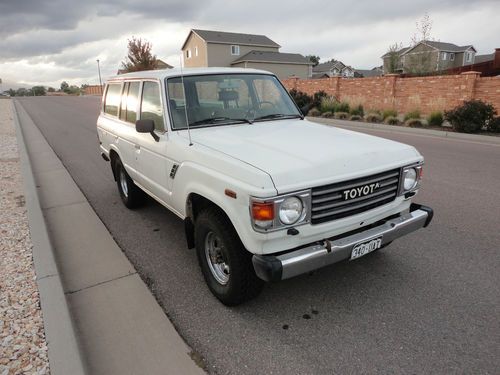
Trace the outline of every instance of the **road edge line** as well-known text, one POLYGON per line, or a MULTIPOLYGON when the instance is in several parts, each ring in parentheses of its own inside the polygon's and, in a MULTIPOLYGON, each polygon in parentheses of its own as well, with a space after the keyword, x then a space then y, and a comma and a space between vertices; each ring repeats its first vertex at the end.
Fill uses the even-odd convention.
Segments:
POLYGON ((18 112, 14 100, 12 101, 13 120, 17 138, 26 204, 31 239, 33 244, 33 260, 40 297, 40 302, 44 324, 44 328, 48 349, 50 372, 55 375, 62 374, 83 375, 87 374, 78 343, 73 323, 62 285, 59 271, 55 260, 54 253, 40 204, 30 159, 27 150, 23 131, 20 124, 18 112), (52 274, 40 276, 44 267, 53 270, 52 274))

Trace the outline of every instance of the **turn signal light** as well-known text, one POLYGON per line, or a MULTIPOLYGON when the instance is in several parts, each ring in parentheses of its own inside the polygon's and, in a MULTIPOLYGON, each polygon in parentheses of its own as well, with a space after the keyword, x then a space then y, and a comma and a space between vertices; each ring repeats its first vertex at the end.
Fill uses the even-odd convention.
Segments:
POLYGON ((270 221, 274 220, 274 203, 269 203, 253 202, 252 205, 252 215, 254 220, 259 221, 270 221))

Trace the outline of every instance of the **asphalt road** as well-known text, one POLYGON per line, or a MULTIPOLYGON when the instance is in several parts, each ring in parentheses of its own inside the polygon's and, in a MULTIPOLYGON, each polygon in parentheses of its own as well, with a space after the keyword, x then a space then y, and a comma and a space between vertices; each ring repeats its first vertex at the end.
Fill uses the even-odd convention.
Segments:
POLYGON ((416 201, 435 208, 435 217, 430 227, 400 239, 384 250, 352 262, 340 263, 308 275, 267 286, 260 297, 242 306, 228 309, 212 297, 201 276, 194 251, 186 249, 182 222, 166 209, 151 200, 145 207, 135 211, 127 210, 121 203, 109 166, 99 155, 95 124, 98 114, 99 98, 37 97, 20 100, 120 246, 152 290, 163 308, 187 343, 206 359, 209 371, 214 374, 334 374, 361 373, 402 374, 456 373, 473 374, 498 374, 500 370, 500 162, 500 146, 475 142, 416 135, 370 131, 366 132, 414 145, 426 158, 423 186, 416 201))

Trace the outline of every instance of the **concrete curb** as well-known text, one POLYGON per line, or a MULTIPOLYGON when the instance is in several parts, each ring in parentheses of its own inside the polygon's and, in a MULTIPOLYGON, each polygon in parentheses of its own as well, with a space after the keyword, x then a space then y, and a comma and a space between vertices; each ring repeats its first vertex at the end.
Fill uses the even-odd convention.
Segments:
POLYGON ((79 349, 72 321, 55 258, 53 249, 42 212, 30 161, 19 120, 16 105, 12 100, 15 127, 21 164, 21 168, 25 193, 27 212, 33 248, 33 256, 34 264, 40 296, 46 338, 48 349, 49 364, 51 373, 56 375, 60 374, 85 375, 86 371, 79 349))
POLYGON ((418 134, 418 135, 470 141, 481 143, 486 143, 494 145, 500 145, 500 137, 471 134, 443 131, 431 129, 425 129, 397 126, 375 123, 368 123, 356 121, 343 120, 314 117, 307 117, 307 119, 313 122, 330 125, 345 127, 351 129, 361 129, 385 131, 395 133, 418 134))

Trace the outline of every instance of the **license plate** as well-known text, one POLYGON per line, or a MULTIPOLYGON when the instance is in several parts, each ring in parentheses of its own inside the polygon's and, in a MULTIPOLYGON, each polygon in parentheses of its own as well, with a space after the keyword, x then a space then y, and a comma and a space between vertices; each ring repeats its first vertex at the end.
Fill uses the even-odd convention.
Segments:
POLYGON ((353 260, 361 257, 371 252, 380 248, 381 248, 382 244, 382 237, 378 237, 358 244, 354 246, 354 247, 351 254, 351 260, 353 260))

